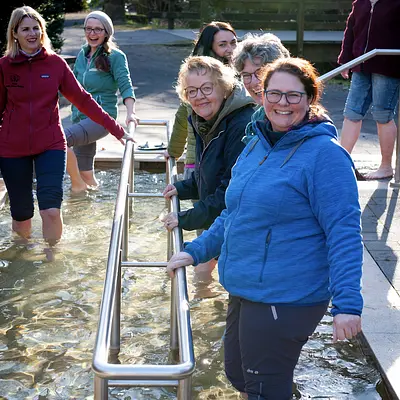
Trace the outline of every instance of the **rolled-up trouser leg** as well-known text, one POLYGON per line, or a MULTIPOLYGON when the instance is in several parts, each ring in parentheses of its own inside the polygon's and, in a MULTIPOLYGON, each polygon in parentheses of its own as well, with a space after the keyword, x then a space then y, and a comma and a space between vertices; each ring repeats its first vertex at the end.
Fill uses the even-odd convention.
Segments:
POLYGON ((92 170, 94 165, 94 159, 96 152, 96 141, 108 135, 108 132, 105 128, 88 118, 87 118, 69 127, 64 129, 68 147, 73 147, 73 149, 77 158, 79 170, 84 171, 92 170))

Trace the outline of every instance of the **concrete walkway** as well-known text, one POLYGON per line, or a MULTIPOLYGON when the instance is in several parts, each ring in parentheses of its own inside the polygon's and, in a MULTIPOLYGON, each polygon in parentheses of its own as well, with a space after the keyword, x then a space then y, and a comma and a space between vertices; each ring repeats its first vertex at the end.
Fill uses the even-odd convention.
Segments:
MULTIPOLYGON (((399 264, 400 248, 400 218, 399 191, 392 189, 387 182, 359 182, 360 199, 363 213, 362 222, 365 250, 363 289, 365 304, 363 316, 363 334, 375 357, 385 379, 392 390, 394 398, 400 398, 400 268, 399 264)), ((172 88, 181 62, 190 52, 190 44, 195 36, 195 32, 186 30, 139 30, 135 31, 117 31, 116 38, 120 47, 127 55, 137 96, 137 114, 142 119, 159 119, 173 121, 179 101, 172 88)), ((380 160, 378 139, 373 121, 368 116, 363 125, 363 132, 356 146, 353 157, 357 167, 364 172, 376 167, 380 160)), ((110 166, 119 167, 124 148, 113 136, 110 135, 98 142, 97 167, 110 166)), ((323 101, 337 127, 340 128, 342 123, 342 111, 348 88, 337 84, 326 86, 323 101)), ((69 27, 64 30, 65 43, 62 54, 76 55, 82 43, 83 34, 80 27, 69 27)), ((136 133, 136 140, 139 145, 148 142, 151 146, 166 141, 165 130, 140 126, 136 133)), ((61 108, 62 124, 69 125, 69 107, 61 108)), ((120 106, 119 122, 123 123, 125 118, 125 107, 120 106)), ((161 156, 153 156, 161 162, 164 160, 161 156)), ((341 35, 334 38, 341 40, 341 35)))

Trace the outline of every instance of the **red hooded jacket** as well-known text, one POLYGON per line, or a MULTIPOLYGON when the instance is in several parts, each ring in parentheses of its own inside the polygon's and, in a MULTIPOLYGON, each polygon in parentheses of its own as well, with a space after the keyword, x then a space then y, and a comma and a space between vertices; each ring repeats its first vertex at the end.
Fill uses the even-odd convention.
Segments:
POLYGON ((20 53, 15 58, 5 57, 0 58, 0 157, 13 158, 39 154, 47 150, 66 150, 66 142, 59 115, 58 92, 60 92, 82 112, 94 121, 102 125, 119 140, 124 134, 124 129, 102 109, 77 81, 67 64, 61 57, 55 54, 48 54, 44 48, 36 56, 29 57, 20 53))
MULTIPOLYGON (((400 0, 378 0, 372 7, 370 0, 353 0, 352 10, 348 18, 343 40, 341 52, 338 58, 338 64, 344 64, 373 49, 400 49, 400 0)), ((356 72, 375 73, 394 78, 400 78, 400 55, 394 55, 390 56, 376 56, 351 69, 356 72)))

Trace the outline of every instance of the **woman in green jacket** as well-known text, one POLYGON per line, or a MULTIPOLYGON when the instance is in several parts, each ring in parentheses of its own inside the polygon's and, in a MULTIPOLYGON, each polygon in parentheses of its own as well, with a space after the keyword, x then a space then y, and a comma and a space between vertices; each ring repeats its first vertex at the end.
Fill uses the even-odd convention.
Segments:
MULTIPOLYGON (((100 11, 94 11, 87 15, 84 24, 84 30, 87 42, 82 48, 77 57, 74 67, 74 74, 82 86, 90 93, 100 106, 114 118, 117 118, 118 111, 117 100, 117 91, 119 91, 127 110, 126 125, 132 122, 136 124, 137 120, 135 114, 135 95, 130 76, 126 55, 118 49, 113 40, 114 29, 112 21, 108 15, 100 11)), ((96 141, 106 136, 108 132, 100 125, 96 123, 80 112, 76 107, 72 105, 72 126, 64 129, 68 145, 67 162, 67 170, 71 179, 71 191, 80 192, 90 188, 99 186, 94 174, 94 159, 96 152, 96 141)))

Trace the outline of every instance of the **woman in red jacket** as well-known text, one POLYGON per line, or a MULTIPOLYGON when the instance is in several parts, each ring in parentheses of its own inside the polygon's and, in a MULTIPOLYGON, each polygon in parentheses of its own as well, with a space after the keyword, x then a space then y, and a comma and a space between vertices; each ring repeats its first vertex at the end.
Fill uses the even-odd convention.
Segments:
POLYGON ((31 222, 34 212, 34 206, 32 186, 34 170, 36 175, 37 185, 36 191, 42 223, 43 237, 50 245, 54 245, 62 237, 62 227, 61 206, 63 193, 62 185, 65 171, 66 143, 59 116, 58 91, 81 111, 96 122, 102 125, 124 144, 123 138, 131 139, 120 125, 106 113, 80 85, 64 60, 52 51, 44 20, 37 11, 29 7, 21 7, 14 10, 10 19, 7 32, 7 49, 0 62, 0 167, 9 195, 13 231, 25 238, 29 238, 31 233, 31 222))

